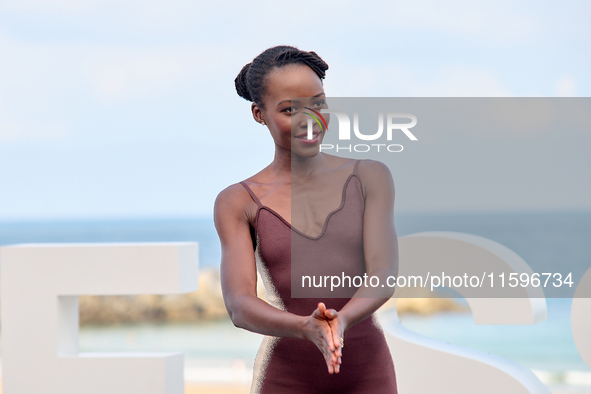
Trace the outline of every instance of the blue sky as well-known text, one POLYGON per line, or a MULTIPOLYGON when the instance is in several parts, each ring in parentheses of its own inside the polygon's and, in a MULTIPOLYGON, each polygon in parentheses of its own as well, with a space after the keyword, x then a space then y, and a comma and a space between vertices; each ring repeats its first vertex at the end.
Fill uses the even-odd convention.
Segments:
MULTIPOLYGON (((584 1, 547 2, 533 1, 376 1, 276 2, 270 1, 234 2, 70 0, 3 0, 0 9, 0 220, 59 218, 209 216, 218 191, 259 171, 272 160, 273 146, 267 131, 252 120, 248 103, 236 95, 233 81, 242 66, 267 47, 283 43, 318 52, 330 66, 324 88, 330 96, 397 97, 589 96, 591 91, 591 52, 589 47, 591 3, 584 1)), ((438 202, 410 197, 399 199, 397 209, 406 212, 527 209, 529 201, 487 200, 484 189, 469 198, 482 204, 467 204, 450 193, 438 202)), ((588 160, 568 169, 574 180, 532 206, 539 210, 591 209, 588 160)), ((552 152, 567 159, 590 139, 587 134, 552 152)), ((401 174, 393 174, 399 192, 411 186, 401 174)), ((519 177, 507 181, 518 185, 519 177)))

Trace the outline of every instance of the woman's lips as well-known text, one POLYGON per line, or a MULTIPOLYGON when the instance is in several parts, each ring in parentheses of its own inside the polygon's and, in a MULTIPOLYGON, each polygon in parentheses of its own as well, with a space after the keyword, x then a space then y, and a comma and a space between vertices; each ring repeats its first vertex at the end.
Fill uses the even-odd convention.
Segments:
POLYGON ((299 135, 301 136, 296 136, 295 138, 306 144, 314 144, 318 142, 320 134, 322 133, 315 131, 313 133, 313 137, 312 139, 308 139, 307 137, 307 133, 303 134, 299 135))

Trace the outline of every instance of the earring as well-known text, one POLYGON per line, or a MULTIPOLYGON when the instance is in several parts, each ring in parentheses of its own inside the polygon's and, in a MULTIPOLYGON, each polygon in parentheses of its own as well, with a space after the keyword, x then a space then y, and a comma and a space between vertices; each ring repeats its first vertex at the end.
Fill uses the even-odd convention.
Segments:
POLYGON ((263 121, 261 121, 261 125, 265 126, 267 124, 263 121))

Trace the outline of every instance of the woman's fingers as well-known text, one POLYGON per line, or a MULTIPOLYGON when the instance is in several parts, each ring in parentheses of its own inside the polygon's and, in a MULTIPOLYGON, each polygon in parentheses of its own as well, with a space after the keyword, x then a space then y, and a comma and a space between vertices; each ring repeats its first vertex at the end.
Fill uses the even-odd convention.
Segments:
POLYGON ((318 309, 320 316, 324 318, 326 309, 326 307, 324 303, 320 302, 317 309, 318 309))
POLYGON ((317 308, 312 314, 310 322, 315 328, 316 333, 314 341, 319 349, 323 354, 330 374, 336 373, 340 373, 340 367, 342 354, 340 350, 340 339, 339 328, 334 327, 336 322, 338 322, 337 326, 340 327, 340 319, 336 310, 332 309, 328 310, 323 302, 319 302, 317 308))
POLYGON ((325 312, 324 312, 327 319, 333 319, 334 317, 334 313, 336 313, 337 312, 333 309, 326 309, 325 312))
POLYGON ((342 352, 343 342, 345 341, 341 341, 341 338, 343 338, 343 333, 340 327, 337 327, 337 324, 334 324, 331 326, 332 330, 332 337, 334 341, 335 345, 335 353, 336 351, 338 357, 342 357, 342 352))
POLYGON ((338 358, 336 355, 332 346, 331 335, 330 330, 327 323, 323 322, 324 328, 321 332, 321 343, 320 345, 326 360, 329 372, 331 374, 335 372, 335 366, 337 363, 338 358))
MULTIPOLYGON (((324 330, 325 328, 324 336, 326 340, 326 342, 329 346, 331 352, 334 352, 336 348, 333 340, 332 339, 332 331, 330 326, 326 320, 325 318, 325 314, 326 308, 324 303, 320 302, 317 309, 318 313, 320 313, 321 319, 324 324, 323 325, 324 330)), ((336 362, 336 358, 335 356, 335 360, 336 362)))
POLYGON ((337 358, 337 364, 341 364, 342 350, 343 344, 341 340, 343 336, 343 332, 342 321, 341 321, 337 311, 334 309, 326 309, 324 314, 329 324, 331 331, 331 338, 333 343, 334 349, 335 354, 337 358))
POLYGON ((324 317, 326 318, 329 323, 329 326, 331 330, 332 343, 331 344, 331 350, 335 351, 339 349, 341 345, 340 340, 341 334, 336 332, 334 326, 333 320, 338 319, 338 312, 333 309, 327 309, 323 303, 319 303, 318 310, 322 312, 324 317))
POLYGON ((326 344, 330 350, 331 354, 331 358, 333 363, 335 366, 340 365, 342 361, 341 362, 342 353, 338 345, 335 345, 335 341, 334 343, 333 338, 334 335, 332 329, 328 327, 329 331, 324 335, 324 339, 326 344))
POLYGON ((329 374, 330 374, 334 373, 335 369, 330 352, 326 352, 325 350, 324 355, 327 366, 329 374))
POLYGON ((325 316, 326 307, 324 303, 319 303, 317 308, 310 317, 309 322, 315 333, 310 337, 323 354, 330 374, 335 373, 335 366, 338 361, 338 357, 335 351, 335 345, 332 336, 332 331, 325 316))
POLYGON ((333 309, 327 309, 325 312, 325 316, 327 317, 329 325, 331 329, 331 335, 336 352, 338 357, 342 357, 341 347, 343 345, 341 341, 342 335, 343 335, 341 322, 337 311, 333 309))

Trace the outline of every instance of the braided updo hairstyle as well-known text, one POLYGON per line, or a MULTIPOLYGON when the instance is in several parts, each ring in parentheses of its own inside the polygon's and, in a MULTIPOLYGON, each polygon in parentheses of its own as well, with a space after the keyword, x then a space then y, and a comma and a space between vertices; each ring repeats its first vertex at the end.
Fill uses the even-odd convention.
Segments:
POLYGON ((318 76, 321 80, 325 78, 325 71, 330 67, 314 52, 302 51, 292 46, 276 46, 266 50, 259 55, 250 63, 244 66, 238 75, 235 80, 235 86, 239 96, 258 105, 262 108, 262 97, 265 93, 265 80, 268 74, 275 68, 279 68, 287 65, 298 64, 308 65, 318 76))

